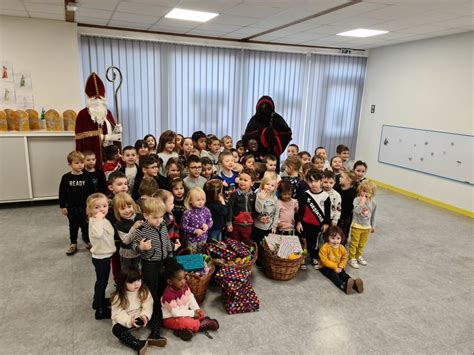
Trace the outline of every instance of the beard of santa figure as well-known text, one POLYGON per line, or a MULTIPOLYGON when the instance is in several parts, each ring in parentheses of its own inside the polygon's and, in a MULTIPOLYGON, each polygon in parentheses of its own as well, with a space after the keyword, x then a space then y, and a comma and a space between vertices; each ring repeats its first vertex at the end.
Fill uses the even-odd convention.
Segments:
POLYGON ((100 126, 105 122, 107 115, 107 102, 105 98, 100 96, 92 97, 87 99, 86 106, 92 120, 100 126))

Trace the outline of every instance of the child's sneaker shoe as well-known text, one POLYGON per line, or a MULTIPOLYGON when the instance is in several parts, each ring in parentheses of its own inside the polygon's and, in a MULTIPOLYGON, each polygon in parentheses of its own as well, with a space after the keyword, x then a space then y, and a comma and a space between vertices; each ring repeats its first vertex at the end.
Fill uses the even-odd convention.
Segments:
POLYGON ((352 268, 359 269, 359 265, 356 259, 350 259, 349 262, 349 264, 352 268))
POLYGON ((70 244, 70 245, 67 251, 66 252, 67 255, 70 256, 76 253, 77 251, 77 244, 70 244))
POLYGON ((192 331, 187 329, 182 329, 184 330, 177 330, 173 331, 173 334, 178 337, 182 339, 184 341, 190 341, 194 335, 192 331))
POLYGON ((307 268, 306 264, 301 264, 300 266, 300 270, 306 271, 307 269, 307 268))
POLYGON ((357 278, 354 280, 354 284, 353 287, 355 291, 359 293, 363 293, 364 289, 363 279, 357 278))
POLYGON ((346 283, 344 283, 341 287, 344 292, 349 295, 353 293, 352 292, 354 285, 354 279, 350 278, 349 278, 346 283))
POLYGON ((312 261, 313 267, 315 270, 319 270, 321 267, 321 266, 317 259, 313 259, 312 261))
POLYGON ((357 258, 357 261, 359 264, 364 266, 368 264, 366 260, 362 257, 364 256, 361 256, 357 258))
POLYGON ((219 324, 217 320, 216 319, 212 319, 208 317, 205 317, 202 321, 201 319, 199 331, 204 332, 204 331, 208 331, 210 330, 215 331, 219 329, 219 324))
POLYGON ((148 343, 153 346, 160 347, 165 347, 167 344, 167 339, 164 337, 158 336, 160 337, 154 338, 149 337, 148 339, 148 343))

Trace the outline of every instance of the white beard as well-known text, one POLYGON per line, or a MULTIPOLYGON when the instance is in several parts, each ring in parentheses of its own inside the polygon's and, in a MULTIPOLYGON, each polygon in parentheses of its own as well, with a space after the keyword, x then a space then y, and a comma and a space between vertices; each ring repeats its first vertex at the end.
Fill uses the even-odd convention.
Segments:
POLYGON ((94 98, 88 98, 86 104, 87 108, 92 120, 100 126, 105 122, 107 115, 107 106, 106 99, 101 97, 96 97, 94 98))

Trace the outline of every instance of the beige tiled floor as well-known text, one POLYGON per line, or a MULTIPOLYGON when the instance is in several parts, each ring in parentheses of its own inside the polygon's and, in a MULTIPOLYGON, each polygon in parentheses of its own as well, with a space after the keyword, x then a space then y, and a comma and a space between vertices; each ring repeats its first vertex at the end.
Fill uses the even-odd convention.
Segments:
MULTIPOLYGON (((317 271, 300 272, 296 278, 288 282, 278 282, 267 279, 260 270, 255 270, 252 282, 261 301, 261 310, 254 314, 226 315, 218 287, 212 286, 203 307, 210 315, 220 321, 221 327, 212 340, 199 333, 190 343, 184 343, 167 331, 162 332, 170 342, 165 349, 151 348, 148 353, 185 354, 216 353, 243 354, 282 353, 364 354, 373 353, 456 353, 473 354, 473 344, 473 222, 466 218, 381 190, 378 196, 378 233, 371 235, 366 250, 369 265, 358 270, 348 269, 349 274, 365 279, 366 293, 348 296, 339 291, 317 271)), ((131 350, 122 345, 112 336, 110 321, 96 321, 91 307, 94 272, 89 253, 80 243, 80 251, 70 258, 65 255, 68 239, 67 223, 54 204, 0 206, 0 286, 0 354, 132 354, 131 350)))

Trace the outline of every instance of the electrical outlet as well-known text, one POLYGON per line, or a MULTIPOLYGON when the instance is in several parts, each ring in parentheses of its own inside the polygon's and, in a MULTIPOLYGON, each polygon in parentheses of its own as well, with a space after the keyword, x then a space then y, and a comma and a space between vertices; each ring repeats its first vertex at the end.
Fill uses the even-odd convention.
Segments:
POLYGON ((373 114, 375 111, 375 105, 371 105, 371 110, 369 111, 373 114))

